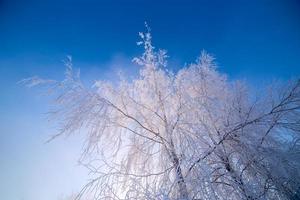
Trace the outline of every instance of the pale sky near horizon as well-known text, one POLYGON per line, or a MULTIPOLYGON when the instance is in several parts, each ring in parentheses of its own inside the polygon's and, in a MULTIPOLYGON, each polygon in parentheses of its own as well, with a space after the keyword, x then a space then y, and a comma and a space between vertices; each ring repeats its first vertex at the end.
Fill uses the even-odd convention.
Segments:
POLYGON ((136 46, 139 31, 143 31, 145 20, 151 26, 154 46, 168 50, 170 67, 176 70, 195 60, 203 48, 215 56, 219 65, 219 69, 233 79, 239 78, 248 80, 254 87, 259 87, 261 83, 276 78, 280 79, 299 78, 300 72, 300 2, 296 0, 231 0, 227 1, 209 0, 194 1, 190 0, 141 1, 135 0, 124 1, 68 0, 0 0, 0 134, 0 199, 9 200, 54 200, 62 196, 78 191, 88 178, 86 169, 77 165, 82 146, 82 136, 76 136, 66 139, 62 137, 48 144, 44 144, 50 135, 57 132, 52 122, 48 122, 45 114, 48 110, 49 98, 39 95, 40 89, 29 89, 18 84, 21 79, 36 75, 47 78, 62 79, 64 72, 62 61, 66 55, 72 55, 75 67, 80 68, 83 79, 89 85, 96 79, 113 80, 119 69, 126 71, 129 75, 137 73, 138 67, 131 64, 131 59, 141 54, 142 49, 136 46))

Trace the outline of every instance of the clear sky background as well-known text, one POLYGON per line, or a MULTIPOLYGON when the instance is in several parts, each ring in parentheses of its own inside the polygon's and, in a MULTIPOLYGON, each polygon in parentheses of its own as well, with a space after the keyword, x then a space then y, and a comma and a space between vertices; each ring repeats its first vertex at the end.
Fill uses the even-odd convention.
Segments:
POLYGON ((262 82, 275 78, 284 79, 299 77, 300 73, 300 2, 296 0, 240 0, 234 1, 200 0, 164 1, 122 0, 116 1, 102 0, 0 0, 0 158, 0 199, 11 200, 53 200, 76 191, 80 188, 87 178, 85 169, 76 165, 81 149, 81 135, 67 139, 61 138, 49 144, 44 144, 48 137, 56 131, 52 124, 47 122, 46 115, 49 99, 38 94, 38 89, 28 89, 16 84, 21 79, 35 75, 57 79, 62 78, 64 70, 62 62, 66 55, 72 55, 75 67, 81 68, 83 80, 88 83, 95 79, 114 79, 113 75, 119 68, 133 74, 139 68, 129 62, 132 58, 142 53, 142 49, 136 46, 139 31, 143 31, 145 20, 151 26, 154 45, 168 50, 170 58, 170 68, 175 70, 195 60, 203 48, 214 55, 217 59, 220 71, 228 74, 230 79, 245 79, 258 88, 262 82))

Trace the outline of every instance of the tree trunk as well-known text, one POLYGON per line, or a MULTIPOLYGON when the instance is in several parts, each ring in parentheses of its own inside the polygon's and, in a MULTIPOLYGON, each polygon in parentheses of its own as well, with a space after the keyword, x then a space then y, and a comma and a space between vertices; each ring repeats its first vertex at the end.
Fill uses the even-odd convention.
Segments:
POLYGON ((171 151, 170 153, 171 159, 175 168, 176 172, 176 178, 179 190, 179 200, 188 200, 189 198, 189 197, 185 180, 184 179, 181 168, 179 159, 175 152, 175 150, 172 140, 171 143, 171 151))

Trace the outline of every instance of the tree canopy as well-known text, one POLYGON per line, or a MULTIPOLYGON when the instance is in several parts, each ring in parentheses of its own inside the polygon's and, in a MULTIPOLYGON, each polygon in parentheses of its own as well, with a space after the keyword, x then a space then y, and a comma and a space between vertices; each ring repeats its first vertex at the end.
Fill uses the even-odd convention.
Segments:
POLYGON ((300 145, 299 141, 300 121, 300 81, 296 80, 271 85, 265 89, 263 94, 257 95, 249 89, 245 82, 237 80, 228 80, 226 74, 220 73, 213 57, 204 51, 195 62, 175 72, 168 70, 166 50, 156 50, 152 44, 150 30, 140 34, 141 41, 137 43, 144 47, 144 54, 132 60, 141 67, 137 78, 129 80, 121 76, 118 83, 112 83, 102 80, 96 81, 92 87, 87 87, 80 81, 80 72, 73 69, 71 56, 65 63, 66 67, 65 79, 61 81, 47 80, 36 77, 24 80, 25 85, 32 86, 42 84, 47 86, 47 90, 55 97, 56 109, 52 112, 61 126, 57 135, 71 135, 81 130, 86 135, 85 148, 80 162, 90 170, 91 178, 75 198, 84 200, 88 196, 94 199, 239 199, 300 199, 300 145))

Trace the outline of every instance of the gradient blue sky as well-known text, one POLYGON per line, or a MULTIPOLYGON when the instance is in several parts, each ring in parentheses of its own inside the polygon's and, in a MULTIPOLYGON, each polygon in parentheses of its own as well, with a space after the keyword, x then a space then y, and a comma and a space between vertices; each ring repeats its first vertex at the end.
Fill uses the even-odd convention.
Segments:
POLYGON ((61 61, 67 55, 73 55, 75 66, 81 68, 83 78, 87 83, 96 78, 112 79, 115 71, 122 69, 130 73, 138 70, 137 66, 131 65, 130 60, 141 53, 141 49, 135 45, 138 40, 138 32, 143 31, 145 20, 151 27, 155 46, 169 50, 170 67, 175 70, 196 59, 202 48, 216 56, 220 71, 227 73, 231 79, 239 78, 246 79, 253 84, 274 78, 285 79, 300 76, 300 2, 296 0, 255 0, 223 1, 211 0, 193 1, 189 0, 183 1, 170 0, 164 1, 121 0, 117 1, 75 0, 0 0, 0 132, 0 198, 15 200, 52 200, 61 195, 70 193, 79 189, 86 179, 86 171, 75 164, 81 150, 80 136, 67 140, 59 139, 49 144, 43 144, 50 134, 55 133, 55 129, 46 119, 45 114, 47 107, 48 98, 37 95, 38 89, 29 90, 15 83, 21 79, 35 75, 52 78, 62 78, 64 69, 61 61))

